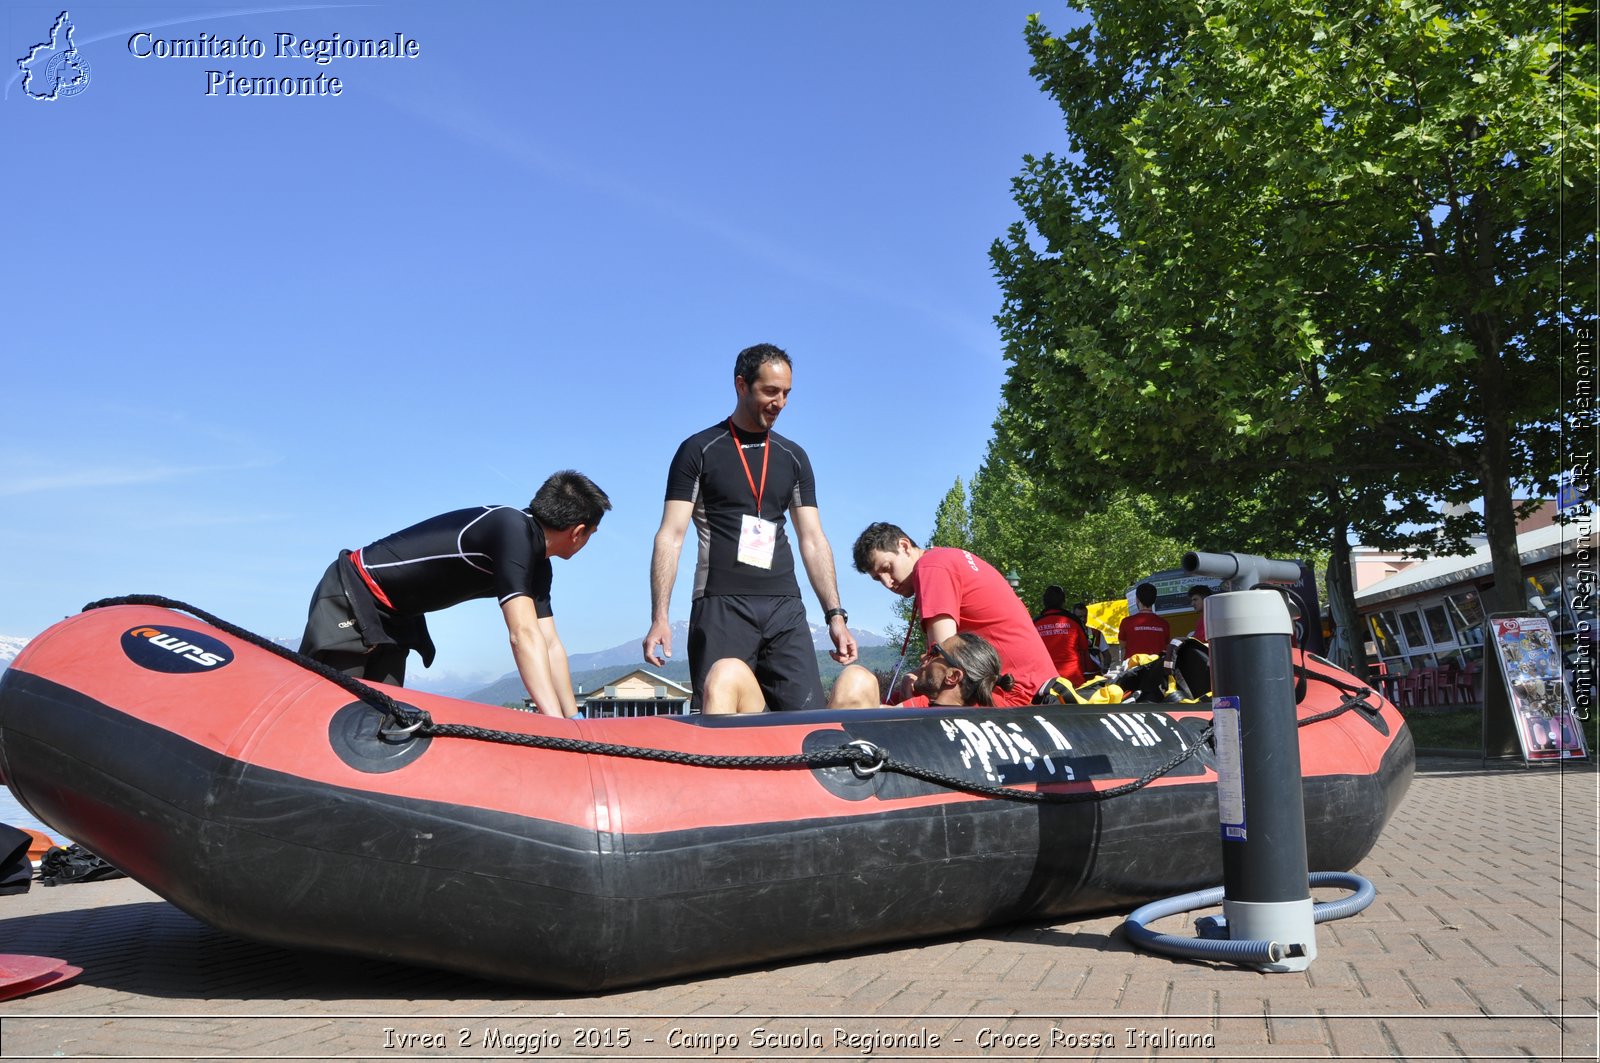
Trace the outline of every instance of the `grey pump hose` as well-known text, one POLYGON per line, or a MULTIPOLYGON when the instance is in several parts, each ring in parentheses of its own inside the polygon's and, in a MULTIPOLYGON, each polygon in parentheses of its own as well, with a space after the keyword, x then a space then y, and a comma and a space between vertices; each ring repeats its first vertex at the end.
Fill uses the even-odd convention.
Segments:
MULTIPOLYGON (((1125 918, 1123 932, 1135 946, 1149 951, 1189 958, 1246 963, 1281 962, 1286 946, 1274 941, 1241 941, 1188 938, 1161 934, 1149 929, 1145 924, 1167 916, 1217 905, 1226 898, 1223 886, 1147 903, 1125 918)), ((1316 903, 1313 907, 1313 922, 1320 923, 1355 915, 1369 906, 1377 894, 1370 880, 1352 873, 1316 872, 1308 877, 1310 887, 1329 886, 1355 890, 1350 896, 1334 901, 1316 903)), ((1210 918, 1196 922, 1219 927, 1220 921, 1210 918)))

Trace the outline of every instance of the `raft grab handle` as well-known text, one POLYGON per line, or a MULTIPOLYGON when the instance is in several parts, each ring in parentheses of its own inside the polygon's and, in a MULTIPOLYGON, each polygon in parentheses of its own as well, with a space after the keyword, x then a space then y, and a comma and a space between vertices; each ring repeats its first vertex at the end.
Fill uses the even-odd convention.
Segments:
POLYGON ((882 748, 869 741, 862 739, 856 739, 845 744, 845 749, 854 748, 871 758, 870 762, 852 761, 850 765, 852 771, 860 779, 868 779, 883 769, 887 763, 888 755, 882 748))

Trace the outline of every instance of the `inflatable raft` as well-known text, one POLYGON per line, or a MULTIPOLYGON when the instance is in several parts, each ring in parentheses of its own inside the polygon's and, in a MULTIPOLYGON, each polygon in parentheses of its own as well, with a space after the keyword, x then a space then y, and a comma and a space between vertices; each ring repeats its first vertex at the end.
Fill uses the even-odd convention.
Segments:
MULTIPOLYGON (((118 604, 73 616, 31 641, 0 681, 0 775, 27 809, 198 919, 242 937, 294 948, 334 950, 585 992, 810 954, 1132 905, 1222 881, 1214 754, 1206 739, 1209 704, 783 713, 738 717, 677 716, 570 721, 388 687, 407 714, 399 719, 249 638, 166 608, 118 604)), ((1300 732, 1310 868, 1348 871, 1368 853, 1408 786, 1415 758, 1411 738, 1394 706, 1330 663, 1296 654, 1306 685, 1300 732)))

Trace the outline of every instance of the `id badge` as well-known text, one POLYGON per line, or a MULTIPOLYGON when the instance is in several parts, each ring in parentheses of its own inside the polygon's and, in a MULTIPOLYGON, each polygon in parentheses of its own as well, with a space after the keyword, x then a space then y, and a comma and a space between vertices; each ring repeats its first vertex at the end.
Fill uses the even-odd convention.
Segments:
POLYGON ((737 558, 738 562, 764 569, 771 569, 775 550, 777 527, 774 523, 749 514, 743 516, 737 558))

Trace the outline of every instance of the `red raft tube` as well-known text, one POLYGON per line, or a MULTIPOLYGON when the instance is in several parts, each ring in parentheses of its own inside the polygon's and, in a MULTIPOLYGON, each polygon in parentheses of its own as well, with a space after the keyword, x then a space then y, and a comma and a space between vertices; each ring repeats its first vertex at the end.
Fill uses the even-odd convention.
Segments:
MULTIPOLYGON (((237 936, 292 948, 331 950, 572 991, 591 991, 818 953, 1132 906, 1222 881, 1215 771, 1208 703, 852 711, 566 720, 387 687, 407 714, 399 719, 241 633, 161 607, 115 604, 73 616, 31 641, 0 680, 0 775, 27 809, 198 919, 237 936), (625 750, 663 750, 674 759, 641 759, 625 750), (405 722, 432 721, 405 736, 405 722)), ((1404 794, 1414 770, 1414 744, 1396 708, 1364 684, 1317 656, 1296 657, 1308 691, 1298 710, 1310 868, 1349 871, 1367 855, 1404 794)))

